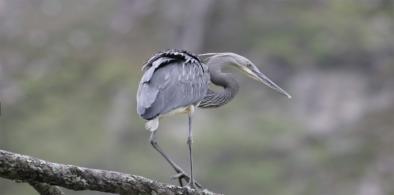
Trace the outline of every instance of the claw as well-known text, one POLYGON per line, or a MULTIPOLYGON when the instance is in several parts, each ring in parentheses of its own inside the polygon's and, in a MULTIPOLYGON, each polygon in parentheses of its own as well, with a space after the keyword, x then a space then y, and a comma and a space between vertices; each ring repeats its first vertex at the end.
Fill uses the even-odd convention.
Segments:
POLYGON ((197 182, 193 182, 193 184, 190 180, 190 183, 189 181, 187 185, 186 183, 186 187, 190 187, 192 189, 196 189, 197 184, 195 183, 197 182))
POLYGON ((197 181, 194 181, 193 185, 192 183, 191 185, 190 179, 191 181, 190 176, 189 177, 186 173, 182 172, 180 172, 170 178, 173 179, 171 180, 178 179, 179 182, 182 187, 183 187, 182 179, 183 180, 188 184, 184 185, 187 187, 193 188, 191 189, 196 189, 196 187, 200 189, 202 189, 201 183, 200 185, 197 181))

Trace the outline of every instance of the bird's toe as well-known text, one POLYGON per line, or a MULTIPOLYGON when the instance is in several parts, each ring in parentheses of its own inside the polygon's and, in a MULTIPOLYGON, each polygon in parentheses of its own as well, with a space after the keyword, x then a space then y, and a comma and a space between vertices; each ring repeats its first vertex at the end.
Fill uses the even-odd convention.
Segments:
POLYGON ((191 184, 191 180, 190 176, 183 172, 181 172, 171 177, 171 179, 178 179, 179 182, 181 186, 183 186, 183 182, 184 180, 186 184, 187 183, 185 186, 185 187, 189 187, 193 189, 199 188, 197 189, 203 189, 202 185, 198 183, 198 182, 194 180, 193 184, 192 182, 191 184))

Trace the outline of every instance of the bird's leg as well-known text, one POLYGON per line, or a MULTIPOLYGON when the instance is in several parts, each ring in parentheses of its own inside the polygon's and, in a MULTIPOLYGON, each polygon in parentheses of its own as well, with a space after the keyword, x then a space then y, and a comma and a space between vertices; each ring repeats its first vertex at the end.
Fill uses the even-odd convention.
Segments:
MULTIPOLYGON (((166 160, 171 166, 175 171, 178 174, 173 178, 177 178, 181 186, 183 186, 183 184, 182 179, 183 179, 187 182, 191 181, 190 180, 190 177, 175 163, 165 154, 158 144, 155 135, 156 131, 151 131, 151 134, 149 140, 154 149, 160 153, 166 160)), ((195 184, 199 187, 201 187, 201 185, 197 183, 195 184)))
POLYGON ((191 178, 189 182, 189 184, 191 188, 195 188, 195 186, 193 174, 193 168, 192 151, 192 118, 192 114, 190 111, 188 114, 188 136, 187 141, 189 152, 190 171, 190 174, 191 178))

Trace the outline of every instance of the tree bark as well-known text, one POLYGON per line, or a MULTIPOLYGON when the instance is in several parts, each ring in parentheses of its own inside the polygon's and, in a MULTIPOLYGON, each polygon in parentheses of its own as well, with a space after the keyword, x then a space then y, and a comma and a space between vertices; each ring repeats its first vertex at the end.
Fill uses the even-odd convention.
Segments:
POLYGON ((119 194, 136 195, 144 194, 167 195, 179 195, 184 194, 197 195, 217 195, 207 190, 200 191, 184 187, 161 183, 141 176, 127 174, 118 172, 103 170, 93 169, 50 162, 28 156, 0 150, 0 177, 6 178, 20 182, 25 182, 29 183, 41 194, 55 195, 63 194, 57 186, 58 186, 78 191, 83 190, 89 190, 119 194))

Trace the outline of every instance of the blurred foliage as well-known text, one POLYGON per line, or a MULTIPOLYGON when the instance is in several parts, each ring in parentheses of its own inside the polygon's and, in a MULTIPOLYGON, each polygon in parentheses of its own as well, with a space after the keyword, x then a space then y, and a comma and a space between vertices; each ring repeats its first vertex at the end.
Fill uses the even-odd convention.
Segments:
MULTIPOLYGON (((179 0, 116 0, 112 1, 96 0, 20 0, 14 1, 0 0, 0 97, 2 112, 0 119, 0 148, 57 162, 137 174, 167 182, 173 173, 169 166, 149 145, 148 132, 144 130, 144 121, 135 113, 135 95, 141 74, 140 66, 156 51, 168 48, 185 48, 197 53, 232 51, 246 56, 259 65, 266 74, 290 91, 294 98, 290 101, 242 76, 236 76, 241 85, 240 93, 232 103, 216 110, 197 110, 194 121, 194 151, 197 180, 211 190, 227 194, 344 195, 352 194, 369 195, 393 195, 394 169, 393 136, 394 90, 394 2, 390 0, 302 0, 298 1, 216 0, 183 1, 179 0)), ((159 144, 187 170, 186 116, 163 118, 159 132, 159 144)), ((31 187, 0 179, 0 195, 35 194, 31 187)), ((101 194, 93 192, 67 192, 67 194, 101 194)))

